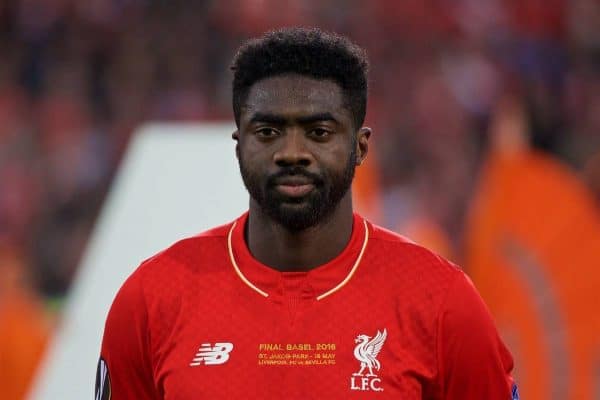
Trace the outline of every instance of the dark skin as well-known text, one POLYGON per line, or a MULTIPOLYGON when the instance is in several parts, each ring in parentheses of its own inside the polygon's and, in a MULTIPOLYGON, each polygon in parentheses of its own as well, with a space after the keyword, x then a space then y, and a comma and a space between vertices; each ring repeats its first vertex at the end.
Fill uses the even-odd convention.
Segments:
MULTIPOLYGON (((236 154, 246 170, 259 177, 271 176, 290 166, 301 168, 309 173, 325 176, 339 176, 350 162, 359 166, 366 157, 371 129, 365 127, 355 128, 350 110, 345 106, 341 86, 330 80, 319 80, 295 74, 287 74, 264 79, 254 84, 241 111, 239 126, 232 136, 237 141, 236 154), (351 160, 352 147, 355 147, 355 158, 351 160)), ((270 216, 254 198, 250 197, 249 216, 246 232, 246 238, 249 249, 255 258, 264 264, 281 271, 306 271, 330 261, 343 251, 352 234, 353 214, 351 191, 348 190, 327 216, 308 228, 299 230, 289 229, 270 216)), ((303 208, 315 186, 309 181, 283 178, 275 188, 282 210, 292 212, 303 208)))

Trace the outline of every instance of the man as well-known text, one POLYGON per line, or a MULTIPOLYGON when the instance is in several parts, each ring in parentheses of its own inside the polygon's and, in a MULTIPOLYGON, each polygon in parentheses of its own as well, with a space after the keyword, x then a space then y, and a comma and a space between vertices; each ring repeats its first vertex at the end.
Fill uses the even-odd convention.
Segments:
POLYGON ((371 130, 362 126, 366 110, 367 64, 365 53, 345 38, 313 29, 285 29, 245 43, 233 61, 233 109, 238 130, 233 134, 242 177, 250 195, 249 212, 230 223, 180 242, 143 263, 124 284, 116 298, 107 319, 97 377, 96 399, 334 399, 359 398, 415 400, 419 399, 510 400, 512 359, 499 338, 487 309, 467 277, 457 267, 409 241, 372 224, 353 212, 350 188, 355 168, 366 158, 371 130))

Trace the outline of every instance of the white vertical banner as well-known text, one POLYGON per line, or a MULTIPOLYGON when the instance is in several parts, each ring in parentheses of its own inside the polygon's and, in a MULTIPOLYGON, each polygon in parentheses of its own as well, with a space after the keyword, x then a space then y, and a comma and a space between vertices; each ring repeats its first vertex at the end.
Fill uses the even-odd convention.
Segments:
POLYGON ((92 234, 64 308, 60 326, 41 366, 29 399, 34 400, 60 399, 65 400, 93 399, 94 393, 94 382, 104 324, 111 303, 117 291, 128 275, 144 260, 180 239, 233 220, 248 208, 248 195, 243 186, 235 156, 235 144, 230 135, 236 128, 231 124, 157 124, 144 125, 136 131, 92 234))

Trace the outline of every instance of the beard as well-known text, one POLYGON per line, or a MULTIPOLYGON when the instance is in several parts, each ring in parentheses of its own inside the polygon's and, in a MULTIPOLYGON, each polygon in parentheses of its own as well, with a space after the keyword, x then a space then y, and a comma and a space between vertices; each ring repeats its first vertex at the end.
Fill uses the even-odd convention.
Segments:
POLYGON ((301 231, 316 225, 329 217, 350 188, 354 176, 356 164, 356 147, 354 144, 341 174, 324 171, 317 173, 308 172, 304 167, 298 166, 283 167, 277 173, 266 176, 260 176, 246 167, 241 155, 239 159, 239 167, 244 184, 250 195, 257 203, 265 214, 289 231, 296 232, 301 231), (314 186, 313 190, 301 197, 288 197, 276 190, 278 180, 292 176, 308 178, 314 186))

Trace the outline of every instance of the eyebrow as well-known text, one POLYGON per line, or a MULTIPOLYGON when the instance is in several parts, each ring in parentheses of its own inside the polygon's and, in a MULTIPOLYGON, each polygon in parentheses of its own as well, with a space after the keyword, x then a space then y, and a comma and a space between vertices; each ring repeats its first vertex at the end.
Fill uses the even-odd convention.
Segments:
POLYGON ((304 124, 315 123, 313 122, 328 121, 337 122, 337 120, 331 113, 327 112, 323 113, 319 113, 306 116, 297 118, 298 122, 304 124))
POLYGON ((286 120, 286 119, 280 116, 272 114, 266 113, 261 113, 259 112, 254 114, 250 120, 250 123, 255 123, 259 122, 276 124, 281 125, 285 124, 286 120))
MULTIPOLYGON (((287 118, 278 115, 267 113, 261 113, 259 112, 254 114, 250 120, 250 123, 258 123, 256 122, 269 123, 283 125, 289 120, 287 118)), ((318 113, 299 117, 295 119, 298 123, 304 124, 308 124, 316 122, 325 121, 329 121, 338 122, 336 118, 332 114, 328 112, 318 113)))

